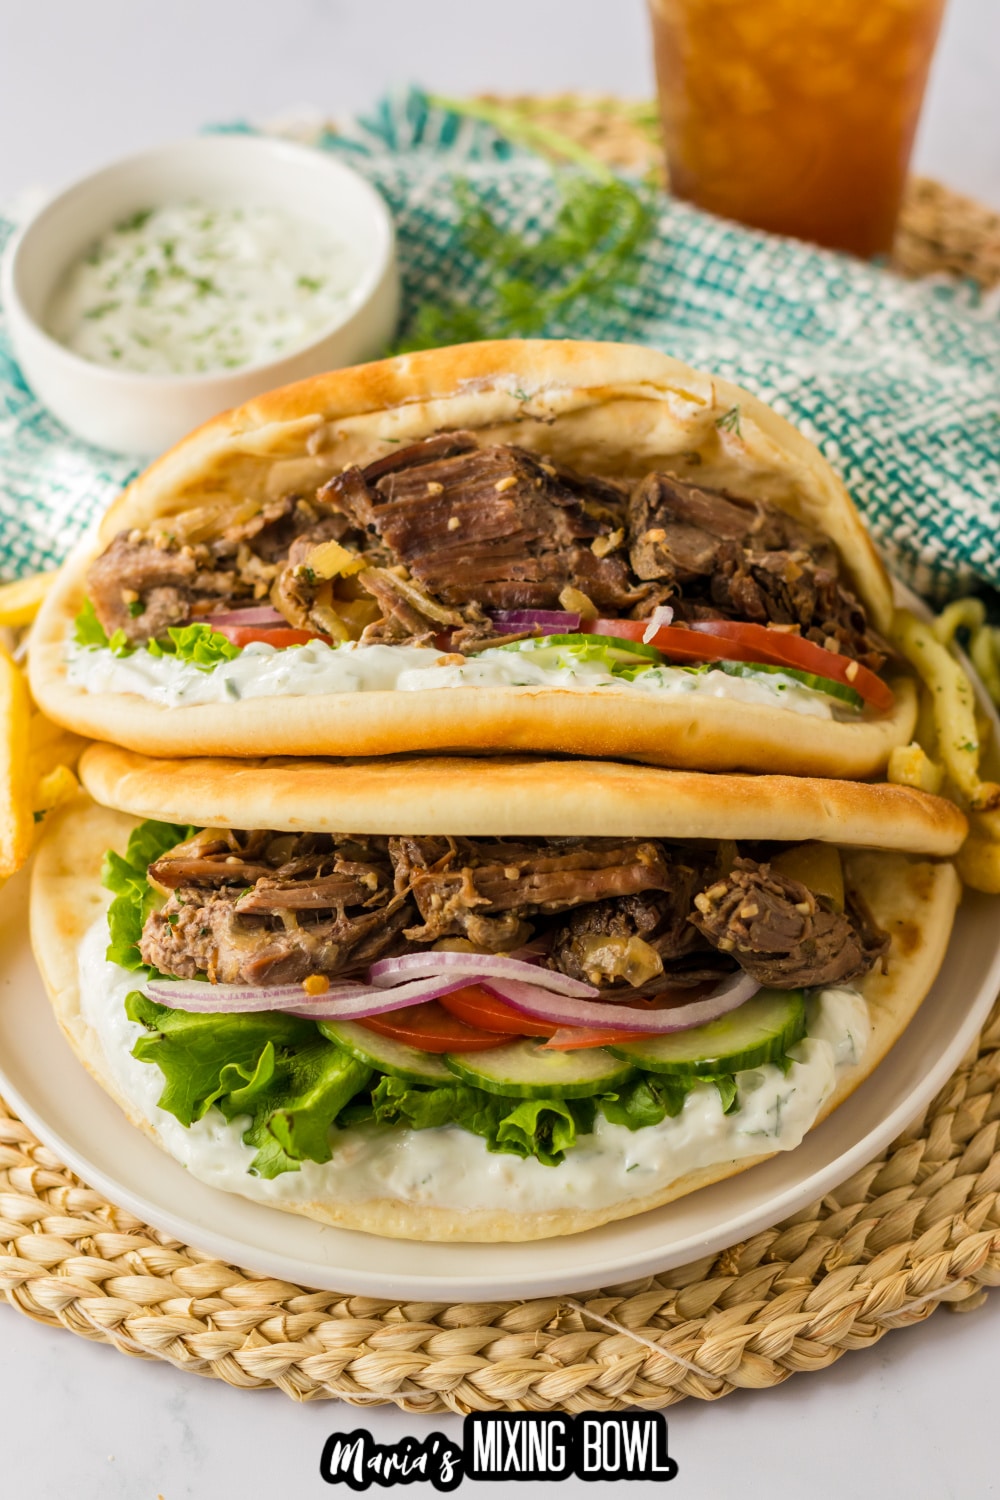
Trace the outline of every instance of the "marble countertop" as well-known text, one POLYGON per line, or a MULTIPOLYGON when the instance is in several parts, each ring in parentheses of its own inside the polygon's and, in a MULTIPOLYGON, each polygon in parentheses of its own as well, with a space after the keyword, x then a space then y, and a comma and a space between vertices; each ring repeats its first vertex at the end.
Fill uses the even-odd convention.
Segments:
MULTIPOLYGON (((609 0, 506 0, 501 10, 455 0, 296 0, 177 0, 158 10, 120 0, 55 0, 47 6, 4 6, 0 70, 0 198, 37 183, 56 185, 129 149, 188 134, 210 119, 265 118, 303 102, 342 115, 369 102, 387 87, 413 79, 452 92, 610 90, 636 98, 652 93, 651 72, 641 0, 609 0)), ((457 1436, 458 1418, 411 1418, 390 1407, 359 1411, 327 1402, 298 1406, 277 1392, 242 1392, 37 1325, 0 1304, 0 1495, 16 1500, 257 1500, 330 1494, 318 1473, 321 1448, 328 1433, 364 1424, 382 1442, 439 1429, 457 1436)), ((995 1352, 1000 1334, 999 1295, 974 1314, 954 1316, 944 1310, 819 1374, 796 1377, 777 1390, 736 1393, 720 1403, 685 1402, 667 1413, 679 1474, 670 1493, 683 1497, 783 1500, 800 1496, 881 1500, 894 1492, 913 1500, 963 1500, 995 1493, 995 1352)), ((951 0, 915 158, 916 167, 1000 207, 1000 4, 997 0, 951 0)), ((565 1497, 609 1489, 569 1480, 560 1489, 565 1497)), ((502 1486, 465 1484, 462 1494, 498 1492, 502 1486)))

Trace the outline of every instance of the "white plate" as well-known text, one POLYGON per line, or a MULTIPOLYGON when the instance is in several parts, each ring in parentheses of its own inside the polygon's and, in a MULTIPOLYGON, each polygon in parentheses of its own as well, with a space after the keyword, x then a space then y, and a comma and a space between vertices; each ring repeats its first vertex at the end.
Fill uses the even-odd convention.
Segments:
POLYGON ((767 1228, 842 1182, 872 1158, 917 1116, 953 1072, 983 1025, 1000 983, 997 905, 988 898, 968 893, 959 911, 945 965, 916 1018, 882 1064, 849 1101, 795 1149, 736 1177, 649 1213, 576 1236, 519 1245, 446 1245, 396 1241, 323 1226, 204 1186, 129 1124, 77 1061, 59 1031, 32 958, 27 936, 27 878, 23 872, 0 894, 0 951, 5 957, 0 989, 0 1091, 44 1142, 88 1183, 145 1221, 208 1253, 261 1274, 317 1288, 378 1296, 449 1301, 541 1296, 611 1285, 687 1263, 767 1228))

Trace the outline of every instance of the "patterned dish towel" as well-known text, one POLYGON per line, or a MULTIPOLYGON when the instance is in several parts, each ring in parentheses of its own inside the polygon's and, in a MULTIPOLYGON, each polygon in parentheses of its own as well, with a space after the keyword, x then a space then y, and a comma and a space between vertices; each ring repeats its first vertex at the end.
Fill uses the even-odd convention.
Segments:
MULTIPOLYGON (((912 283, 874 266, 731 225, 661 195, 656 226, 627 290, 606 306, 566 307, 544 334, 646 343, 745 385, 812 437, 847 483, 896 573, 936 603, 981 583, 1000 588, 1000 300, 969 285, 936 278, 912 283)), ((561 197, 556 174, 546 163, 502 140, 489 125, 432 105, 415 90, 388 101, 344 133, 316 132, 315 145, 339 153, 381 190, 396 216, 404 291, 404 323, 418 304, 475 291, 482 267, 457 232, 456 185, 476 194, 497 224, 529 237, 550 227, 561 197)), ((0 577, 10 578, 55 564, 143 463, 105 453, 71 438, 31 394, 14 362, 0 306, 0 577)), ((11 236, 15 223, 0 213, 0 247, 11 236)))

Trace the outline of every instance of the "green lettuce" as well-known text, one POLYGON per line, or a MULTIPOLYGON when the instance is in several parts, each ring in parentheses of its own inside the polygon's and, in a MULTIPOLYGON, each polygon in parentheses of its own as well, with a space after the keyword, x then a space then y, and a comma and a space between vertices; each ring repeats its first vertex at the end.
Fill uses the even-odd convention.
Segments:
POLYGON ((490 1151, 536 1158, 547 1165, 558 1165, 579 1136, 592 1131, 596 1108, 593 1099, 565 1100, 550 1098, 519 1100, 489 1093, 458 1082, 431 1088, 419 1087, 394 1077, 382 1076, 372 1092, 372 1118, 382 1124, 401 1124, 418 1130, 454 1124, 484 1138, 490 1151))
POLYGON ((228 1120, 251 1116, 242 1138, 257 1151, 249 1171, 267 1179, 298 1168, 303 1160, 325 1162, 331 1159, 330 1125, 354 1096, 368 1084, 372 1071, 320 1036, 313 1022, 277 1012, 228 1015, 191 1013, 163 1007, 136 990, 126 998, 126 1014, 147 1029, 132 1051, 140 1061, 156 1064, 165 1078, 159 1105, 186 1126, 203 1117, 214 1104, 228 1120))
POLYGON ((666 1117, 674 1117, 680 1113, 692 1084, 680 1079, 671 1078, 665 1075, 641 1074, 623 1084, 615 1093, 602 1096, 600 1100, 601 1112, 610 1123, 622 1125, 633 1131, 659 1123, 666 1117))
POLYGON ((76 618, 74 624, 74 639, 77 644, 86 647, 102 647, 110 649, 115 656, 122 657, 130 655, 135 649, 128 639, 124 631, 119 629, 109 639, 96 614, 93 604, 88 597, 76 618))
POLYGON ((78 645, 86 647, 107 647, 109 643, 107 635, 97 616, 92 601, 87 597, 74 623, 74 640, 78 645))
POLYGON ((194 827, 149 820, 138 825, 130 835, 124 857, 110 850, 105 853, 102 869, 102 884, 115 895, 108 912, 109 944, 106 953, 107 959, 131 971, 145 968, 138 947, 143 925, 159 899, 147 880, 148 866, 164 853, 196 832, 194 827))
POLYGON ((235 645, 224 635, 214 631, 206 623, 195 623, 182 627, 169 627, 165 638, 149 641, 147 648, 150 654, 156 657, 171 655, 180 660, 191 662, 202 670, 209 670, 221 661, 234 659, 241 654, 241 649, 235 645))
MULTIPOLYGON (((242 652, 226 636, 216 632, 206 623, 197 622, 183 627, 169 627, 166 636, 148 641, 146 648, 153 657, 171 655, 182 661, 189 661, 206 671, 220 662, 238 657, 242 652)), ((88 597, 75 620, 73 640, 80 646, 108 648, 117 657, 129 656, 138 649, 128 638, 123 630, 116 631, 109 639, 96 614, 92 601, 88 597)))

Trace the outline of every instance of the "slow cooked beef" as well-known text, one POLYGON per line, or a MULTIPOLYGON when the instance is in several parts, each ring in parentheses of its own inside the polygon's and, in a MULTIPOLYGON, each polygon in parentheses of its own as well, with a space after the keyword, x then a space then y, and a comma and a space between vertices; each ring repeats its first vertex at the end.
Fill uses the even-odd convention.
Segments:
POLYGON ((651 474, 634 489, 627 514, 631 564, 638 578, 667 585, 678 622, 720 617, 796 628, 814 643, 858 659, 876 672, 886 658, 880 644, 869 631, 861 602, 840 583, 836 553, 828 539, 817 529, 762 501, 748 501, 685 483, 667 474, 651 474))
POLYGON ((744 970, 765 985, 788 987, 824 985, 849 981, 869 971, 888 949, 888 936, 875 932, 849 913, 834 911, 827 900, 812 893, 803 883, 773 871, 770 865, 739 858, 730 873, 696 896, 691 921, 716 949, 731 954, 744 970))
POLYGON ((402 945, 401 933, 416 915, 408 899, 395 893, 385 840, 262 832, 243 834, 209 829, 157 860, 150 868, 150 881, 170 894, 164 905, 147 918, 139 945, 143 960, 163 972, 191 979, 201 971, 212 980, 227 983, 270 984, 295 982, 311 974, 333 975, 355 972, 402 945))
POLYGON ((365 467, 349 466, 312 495, 225 508, 210 505, 117 536, 89 570, 88 589, 98 618, 109 637, 119 630, 134 645, 221 610, 269 603, 294 627, 364 642, 431 644, 445 633, 449 651, 473 651, 496 634, 491 611, 562 608, 585 615, 647 617, 658 604, 670 603, 678 623, 716 617, 783 626, 878 670, 886 649, 869 628, 863 606, 841 580, 835 549, 822 533, 776 506, 690 484, 667 472, 652 472, 638 482, 581 474, 510 443, 481 446, 474 433, 451 430, 395 451, 365 467), (314 549, 333 539, 364 562, 346 577, 314 565, 314 549))
POLYGON ((663 849, 652 841, 577 840, 517 842, 410 837, 390 839, 390 852, 396 867, 396 892, 412 894, 424 923, 406 932, 411 940, 429 942, 448 936, 465 936, 477 946, 495 950, 514 947, 531 935, 523 920, 531 915, 556 913, 610 896, 666 887, 670 877, 663 849))
POLYGON ((860 897, 851 893, 845 913, 764 862, 732 855, 732 847, 634 839, 384 837, 206 830, 171 849, 150 867, 149 879, 165 900, 146 920, 139 946, 143 962, 185 979, 204 973, 213 981, 266 985, 299 981, 311 975, 358 975, 378 958, 442 943, 486 952, 509 952, 532 940, 541 961, 614 997, 651 994, 710 981, 739 966, 764 984, 788 989, 848 981, 868 971, 887 951, 888 939, 877 930, 860 897))

